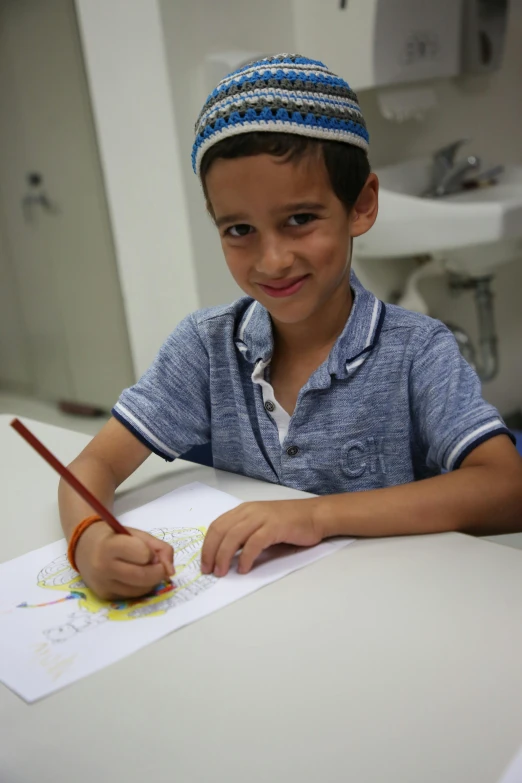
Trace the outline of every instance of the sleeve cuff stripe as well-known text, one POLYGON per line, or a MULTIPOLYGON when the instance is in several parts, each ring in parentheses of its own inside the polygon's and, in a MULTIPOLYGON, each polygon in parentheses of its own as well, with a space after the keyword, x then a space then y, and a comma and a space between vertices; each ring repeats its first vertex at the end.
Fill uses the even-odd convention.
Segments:
POLYGON ((170 463, 175 459, 163 453, 151 443, 121 415, 113 407, 112 413, 113 417, 119 421, 122 425, 132 433, 134 437, 146 446, 152 452, 170 463))
POLYGON ((113 415, 123 424, 127 426, 139 439, 153 451, 158 454, 167 459, 172 460, 180 456, 179 453, 171 449, 163 443, 126 408, 121 403, 117 403, 112 410, 113 415))
POLYGON ((460 468, 461 464, 472 451, 483 443, 494 437, 503 434, 507 435, 514 443, 515 441, 513 434, 504 426, 502 425, 489 430, 471 442, 467 444, 465 448, 461 451, 457 458, 452 465, 451 470, 455 470, 460 468))
POLYGON ((450 453, 447 460, 447 470, 450 471, 454 469, 454 464, 462 450, 467 447, 468 444, 476 440, 483 434, 496 428, 500 428, 504 426, 502 422, 498 419, 486 423, 463 438, 453 449, 450 453))

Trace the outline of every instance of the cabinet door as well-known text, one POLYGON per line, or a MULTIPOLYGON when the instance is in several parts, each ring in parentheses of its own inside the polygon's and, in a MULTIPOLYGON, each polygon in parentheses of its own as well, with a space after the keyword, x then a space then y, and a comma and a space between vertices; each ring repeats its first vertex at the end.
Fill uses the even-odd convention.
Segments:
POLYGON ((1 204, 26 329, 30 360, 38 396, 54 399, 66 399, 110 408, 122 388, 134 381, 123 306, 73 0, 2 0, 0 7, 0 172, 1 204))

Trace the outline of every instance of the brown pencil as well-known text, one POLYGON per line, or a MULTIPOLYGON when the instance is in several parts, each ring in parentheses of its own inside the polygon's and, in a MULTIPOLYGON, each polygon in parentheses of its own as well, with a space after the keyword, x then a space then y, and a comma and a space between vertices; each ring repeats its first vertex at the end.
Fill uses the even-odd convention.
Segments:
POLYGON ((130 535, 130 533, 102 503, 57 459, 19 420, 16 418, 11 421, 10 426, 33 447, 44 460, 59 473, 62 477, 93 509, 101 518, 111 526, 115 533, 130 535))

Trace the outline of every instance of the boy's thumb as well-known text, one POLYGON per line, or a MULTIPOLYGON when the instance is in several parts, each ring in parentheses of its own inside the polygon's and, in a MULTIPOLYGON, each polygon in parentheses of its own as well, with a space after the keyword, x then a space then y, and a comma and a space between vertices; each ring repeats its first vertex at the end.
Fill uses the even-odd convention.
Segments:
POLYGON ((167 576, 171 577, 175 574, 174 561, 174 550, 167 542, 157 541, 154 546, 153 557, 153 563, 160 563, 164 566, 167 576))

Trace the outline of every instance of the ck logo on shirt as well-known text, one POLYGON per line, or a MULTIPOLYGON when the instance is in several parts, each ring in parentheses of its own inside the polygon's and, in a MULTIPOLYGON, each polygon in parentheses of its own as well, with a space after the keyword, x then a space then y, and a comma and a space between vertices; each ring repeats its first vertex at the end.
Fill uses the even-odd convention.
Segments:
POLYGON ((384 438, 369 436, 359 440, 352 440, 345 444, 342 449, 342 467, 345 473, 352 478, 357 478, 366 473, 386 475, 386 471, 384 438))

